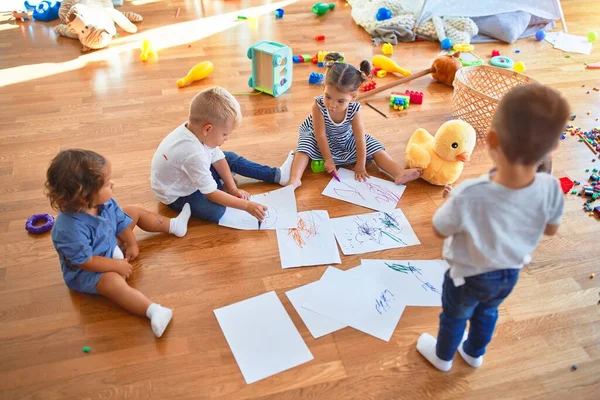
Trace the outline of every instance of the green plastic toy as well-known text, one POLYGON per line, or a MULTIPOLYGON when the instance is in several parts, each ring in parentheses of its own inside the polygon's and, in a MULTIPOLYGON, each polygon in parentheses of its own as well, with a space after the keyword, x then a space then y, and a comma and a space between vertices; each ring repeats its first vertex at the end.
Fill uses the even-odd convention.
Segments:
POLYGON ((315 160, 311 161, 311 170, 315 173, 321 173, 325 171, 324 162, 323 160, 315 160))
POLYGON ((320 2, 321 3, 317 3, 312 6, 312 12, 320 17, 336 7, 334 3, 330 3, 320 2))

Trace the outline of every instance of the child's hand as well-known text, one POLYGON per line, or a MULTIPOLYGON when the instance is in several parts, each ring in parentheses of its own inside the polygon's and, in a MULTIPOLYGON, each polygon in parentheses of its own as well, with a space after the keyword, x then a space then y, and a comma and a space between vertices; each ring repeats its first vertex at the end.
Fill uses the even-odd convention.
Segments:
POLYGON ((139 248, 137 244, 137 243, 133 244, 128 244, 125 249, 125 258, 127 261, 131 261, 135 260, 138 257, 139 253, 139 248))
POLYGON ((234 196, 242 199, 247 200, 250 198, 250 194, 247 192, 238 188, 235 188, 231 190, 230 194, 234 196))
POLYGON ((121 275, 124 279, 128 279, 130 276, 132 272, 133 267, 132 266, 128 261, 124 260, 115 260, 115 267, 114 271, 121 275))
POLYGON ((370 176, 369 176, 364 167, 358 168, 360 167, 355 167, 354 171, 355 173, 355 179, 360 182, 366 181, 370 176))
POLYGON ((265 217, 265 213, 268 208, 268 207, 258 203, 250 201, 248 201, 245 211, 257 218, 259 221, 263 221, 265 217))
POLYGON ((453 188, 451 184, 448 184, 444 186, 444 190, 443 191, 442 196, 444 200, 448 197, 453 188))
POLYGON ((337 176, 337 170, 334 163, 333 159, 329 159, 331 160, 325 161, 324 166, 325 169, 327 173, 331 174, 332 172, 336 174, 337 176))

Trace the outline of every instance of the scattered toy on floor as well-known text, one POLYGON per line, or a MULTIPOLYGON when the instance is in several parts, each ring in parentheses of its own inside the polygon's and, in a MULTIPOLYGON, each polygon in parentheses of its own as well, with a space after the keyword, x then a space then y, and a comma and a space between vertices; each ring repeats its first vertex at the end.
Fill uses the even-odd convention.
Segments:
POLYGON ((83 352, 86 353, 90 353, 91 350, 89 346, 84 346, 82 349, 83 352))
POLYGON ((392 13, 390 9, 386 7, 383 7, 379 8, 376 14, 376 17, 377 21, 382 21, 393 18, 392 17, 392 13))
POLYGON ((209 61, 205 61, 195 65, 188 73, 184 78, 177 80, 177 85, 181 88, 187 86, 196 81, 202 80, 203 79, 210 75, 214 68, 213 63, 209 61))
POLYGON ((449 38, 444 38, 441 42, 441 48, 444 50, 448 50, 452 48, 453 46, 452 40, 449 38))
POLYGON ((35 234, 41 234, 50 231, 54 225, 55 220, 53 216, 49 214, 43 213, 38 213, 40 214, 35 214, 28 218, 25 225, 26 230, 30 233, 35 234), (40 225, 36 225, 41 222, 44 222, 40 225))
POLYGON ((283 18, 284 14, 284 10, 280 8, 279 8, 275 10, 274 14, 276 19, 280 19, 283 18))
POLYGON ((382 52, 384 55, 391 56, 393 53, 393 46, 389 43, 384 43, 382 46, 382 52))
POLYGON ((315 40, 317 41, 321 41, 325 40, 325 36, 323 35, 317 35, 316 37, 315 35, 315 40))
POLYGON ((415 131, 408 142, 406 150, 406 163, 409 168, 423 168, 422 179, 434 185, 446 185, 455 182, 460 176, 464 168, 464 163, 469 160, 475 146, 476 138, 476 133, 472 126, 461 120, 451 120, 442 124, 434 137, 425 130, 420 128, 415 131))
POLYGON ((500 56, 501 54, 499 50, 493 49, 495 50, 492 50, 491 56, 494 57, 500 56))
POLYGON ((311 9, 314 14, 318 16, 320 16, 324 15, 335 8, 335 4, 333 3, 329 3, 321 2, 313 5, 311 9))
POLYGON ((535 35, 536 40, 541 41, 544 39, 545 39, 546 35, 545 31, 542 29, 541 29, 537 31, 535 35))
POLYGON ((293 75, 293 55, 290 47, 276 42, 266 41, 259 41, 247 50, 247 57, 252 60, 252 75, 248 81, 250 87, 261 92, 277 97, 287 91, 291 87, 293 75))
POLYGON ((587 35, 587 40, 592 43, 596 41, 598 37, 598 36, 597 32, 593 31, 590 31, 587 35))
POLYGON ((524 73, 526 69, 525 63, 521 61, 519 61, 515 63, 513 68, 514 70, 515 71, 519 73, 524 73))
POLYGON ((324 74, 313 72, 312 72, 309 77, 308 82, 310 84, 317 85, 321 85, 323 82, 324 78, 324 74))
POLYGON ((152 44, 149 39, 144 39, 142 42, 140 58, 141 61, 147 61, 150 56, 156 56, 156 52, 152 44))
POLYGON ((51 0, 53 1, 44 0, 36 3, 34 2, 25 1, 24 4, 25 8, 30 11, 33 11, 32 15, 35 20, 40 21, 48 22, 59 18, 59 10, 61 5, 61 1, 51 0))

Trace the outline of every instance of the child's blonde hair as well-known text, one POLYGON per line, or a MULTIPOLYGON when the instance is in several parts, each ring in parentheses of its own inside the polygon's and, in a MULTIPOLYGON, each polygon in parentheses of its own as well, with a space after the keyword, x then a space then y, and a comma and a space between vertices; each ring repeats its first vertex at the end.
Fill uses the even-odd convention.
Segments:
POLYGON ((224 126, 230 121, 234 120, 234 126, 238 125, 242 118, 240 105, 233 95, 225 89, 221 87, 216 86, 204 90, 198 93, 192 100, 190 104, 189 119, 189 123, 194 126, 201 126, 208 123, 219 126, 224 126))

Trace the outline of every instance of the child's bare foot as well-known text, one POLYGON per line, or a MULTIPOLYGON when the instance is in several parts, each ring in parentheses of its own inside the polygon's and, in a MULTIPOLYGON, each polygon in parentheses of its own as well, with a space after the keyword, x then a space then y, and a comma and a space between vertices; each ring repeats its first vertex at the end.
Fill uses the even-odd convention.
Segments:
POLYGON ((395 176, 394 179, 395 184, 403 184, 417 179, 421 177, 422 173, 422 169, 420 168, 415 168, 413 169, 404 169, 395 176))
POLYGON ((290 179, 288 185, 286 186, 292 186, 294 190, 301 186, 302 183, 300 179, 290 179))
POLYGON ((443 199, 445 200, 448 196, 452 190, 453 188, 451 184, 448 184, 444 186, 444 189, 442 195, 443 199))

